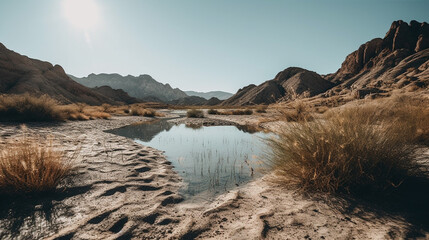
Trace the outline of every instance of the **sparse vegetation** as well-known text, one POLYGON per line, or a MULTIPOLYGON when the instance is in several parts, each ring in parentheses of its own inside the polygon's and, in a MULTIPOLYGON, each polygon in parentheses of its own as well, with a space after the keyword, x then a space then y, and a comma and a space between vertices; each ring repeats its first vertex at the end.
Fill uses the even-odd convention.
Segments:
POLYGON ((22 95, 4 95, 0 96, 0 120, 5 121, 15 121, 19 122, 34 121, 56 121, 63 120, 63 114, 58 110, 56 101, 45 95, 40 97, 35 97, 28 94, 24 94, 22 95))
POLYGON ((256 112, 259 113, 266 113, 267 107, 268 106, 261 106, 257 108, 256 107, 256 112))
POLYGON ((192 110, 188 110, 187 113, 187 117, 190 118, 204 118, 204 112, 202 110, 194 109, 190 109, 192 110))
POLYGON ((100 111, 99 107, 91 107, 82 103, 67 105, 59 105, 57 101, 45 95, 40 97, 32 96, 28 94, 23 94, 21 95, 4 95, 0 96, 0 120, 5 121, 23 122, 36 121, 53 121, 76 120, 86 120, 102 118, 107 119, 111 117, 108 113, 100 111))
MULTIPOLYGON (((368 189, 382 191, 400 185, 405 178, 419 174, 419 167, 414 157, 416 145, 410 144, 409 137, 417 133, 416 126, 422 121, 420 112, 406 110, 407 119, 420 119, 418 120, 406 120, 399 115, 402 110, 389 108, 380 104, 380 105, 349 106, 330 112, 326 120, 317 120, 313 122, 290 123, 288 128, 283 129, 276 138, 269 139, 268 144, 273 151, 269 153, 270 165, 276 172, 279 180, 284 184, 298 186, 305 190, 312 190, 328 192, 334 192, 343 191, 350 192, 368 189)), ((425 123, 429 120, 426 114, 425 123)))
POLYGON ((215 109, 209 109, 208 112, 208 114, 217 115, 251 115, 253 114, 253 110, 251 109, 243 109, 227 110, 219 111, 215 109))
POLYGON ((37 138, 24 137, 12 142, 5 143, 0 153, 0 192, 10 194, 21 194, 45 192, 55 190, 58 185, 71 171, 71 165, 70 160, 66 160, 64 155, 61 151, 53 150, 52 141, 44 140, 37 138))
POLYGON ((209 109, 208 112, 208 114, 215 115, 219 115, 219 111, 215 109, 209 109))
POLYGON ((232 115, 251 115, 253 114, 253 110, 249 109, 246 109, 242 110, 234 110, 232 111, 232 115))
POLYGON ((289 122, 299 122, 312 120, 313 118, 312 114, 307 105, 300 100, 295 100, 295 101, 291 103, 289 108, 280 109, 281 117, 285 120, 289 122))
POLYGON ((130 109, 129 113, 134 116, 138 116, 153 117, 157 116, 157 112, 153 109, 147 109, 135 106, 130 109))
POLYGON ((109 113, 110 110, 112 106, 109 104, 103 104, 101 105, 103 112, 109 113))

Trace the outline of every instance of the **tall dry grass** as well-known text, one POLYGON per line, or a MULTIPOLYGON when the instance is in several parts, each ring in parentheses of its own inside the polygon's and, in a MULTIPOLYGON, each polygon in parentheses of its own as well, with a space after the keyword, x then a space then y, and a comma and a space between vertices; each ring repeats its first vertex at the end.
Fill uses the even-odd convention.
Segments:
POLYGON ((204 112, 201 110, 195 109, 191 109, 187 111, 187 117, 190 118, 204 118, 204 112))
POLYGON ((4 95, 0 96, 0 120, 5 121, 16 121, 20 122, 31 121, 56 121, 63 120, 63 115, 57 107, 57 102, 51 98, 45 95, 40 97, 35 97, 28 94, 24 94, 20 95, 4 95))
POLYGON ((66 158, 63 152, 54 149, 52 145, 52 140, 42 140, 37 137, 23 137, 12 142, 8 142, 3 145, 0 152, 0 192, 10 194, 18 194, 37 193, 55 190, 58 185, 71 171, 71 159, 66 158))
POLYGON ((419 166, 414 157, 416 146, 413 141, 420 130, 429 120, 428 115, 423 114, 407 104, 403 105, 396 102, 393 107, 384 103, 344 107, 330 112, 325 120, 306 121, 299 123, 289 123, 287 128, 282 129, 277 137, 266 140, 272 151, 268 154, 270 167, 276 172, 277 180, 284 184, 296 186, 302 189, 329 192, 336 192, 340 191, 351 192, 371 189, 381 191, 392 189, 401 184, 403 180, 410 176, 420 175, 419 166))
POLYGON ((129 114, 135 116, 136 116, 154 117, 158 115, 155 109, 149 109, 136 106, 134 106, 129 109, 129 114))
POLYGON ((208 114, 215 115, 251 115, 253 114, 253 110, 251 109, 242 109, 224 110, 220 111, 215 109, 209 109, 208 112, 208 114))
POLYGON ((54 121, 77 120, 107 119, 111 117, 111 115, 101 110, 100 107, 93 106, 89 106, 83 103, 79 103, 67 105, 61 105, 55 100, 46 95, 39 97, 28 94, 23 94, 19 95, 0 95, 0 120, 3 121, 24 122, 35 121, 54 121))
POLYGON ((280 119, 282 119, 288 122, 300 122, 312 120, 313 118, 312 112, 308 106, 301 100, 294 100, 294 101, 290 103, 288 107, 280 109, 279 108, 280 115, 281 113, 280 119))

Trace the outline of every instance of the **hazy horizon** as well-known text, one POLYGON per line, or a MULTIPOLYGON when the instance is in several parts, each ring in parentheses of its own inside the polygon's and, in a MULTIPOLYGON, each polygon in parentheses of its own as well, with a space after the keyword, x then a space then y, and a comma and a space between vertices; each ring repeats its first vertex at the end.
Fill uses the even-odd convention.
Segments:
POLYGON ((124 76, 147 74, 159 82, 188 91, 224 91, 235 93, 238 89, 250 84, 257 84, 273 78, 279 71, 292 66, 300 67, 323 74, 335 72, 348 54, 355 50, 362 44, 376 37, 383 37, 393 21, 401 19, 407 22, 413 20, 429 22, 429 2, 421 0, 345 1, 253 1, 238 0, 204 1, 191 0, 181 1, 168 0, 164 1, 65 0, 42 0, 38 1, 24 0, 6 0, 0 2, 0 40, 6 47, 23 55, 61 65, 67 73, 79 77, 87 76, 92 73, 117 73, 124 76))

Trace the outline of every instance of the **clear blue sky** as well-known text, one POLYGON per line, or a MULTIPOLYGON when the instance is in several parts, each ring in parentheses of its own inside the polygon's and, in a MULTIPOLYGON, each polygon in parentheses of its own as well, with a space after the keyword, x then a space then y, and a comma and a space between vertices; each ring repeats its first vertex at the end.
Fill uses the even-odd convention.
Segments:
POLYGON ((429 0, 329 1, 229 0, 147 0, 92 0, 96 6, 98 21, 86 30, 68 17, 65 10, 64 0, 0 0, 0 41, 8 48, 25 55, 63 66, 66 72, 81 77, 93 73, 118 73, 124 75, 149 74, 157 80, 185 90, 207 91, 212 90, 223 90, 233 92, 246 85, 253 83, 257 84, 273 78, 279 71, 291 66, 298 66, 324 74, 336 71, 347 55, 358 48, 360 44, 376 37, 383 37, 394 20, 402 19, 408 22, 412 19, 429 22, 429 0))

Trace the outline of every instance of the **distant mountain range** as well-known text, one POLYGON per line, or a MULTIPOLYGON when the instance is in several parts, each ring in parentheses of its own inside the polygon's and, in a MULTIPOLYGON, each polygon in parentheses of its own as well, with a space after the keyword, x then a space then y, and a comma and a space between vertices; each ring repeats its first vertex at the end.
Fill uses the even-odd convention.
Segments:
POLYGON ((337 72, 323 76, 311 71, 294 67, 288 68, 278 73, 273 80, 267 81, 257 86, 252 84, 240 89, 236 94, 224 101, 221 105, 243 105, 268 104, 287 100, 295 96, 308 97, 319 95, 323 97, 338 95, 350 95, 358 98, 362 98, 369 94, 377 94, 389 92, 395 89, 420 89, 429 87, 429 26, 426 22, 420 23, 412 20, 409 24, 400 20, 392 23, 391 27, 383 39, 379 38, 374 39, 360 46, 359 49, 348 55, 337 72))
POLYGON ((119 96, 114 99, 108 97, 94 90, 84 86, 74 81, 68 77, 61 66, 57 65, 53 66, 51 63, 29 58, 8 49, 0 42, 0 93, 17 94, 29 93, 33 95, 41 95, 46 94, 62 103, 70 103, 81 102, 93 105, 99 105, 103 103, 116 104, 121 104, 122 102, 119 96))
POLYGON ((177 88, 173 88, 168 84, 161 84, 148 75, 132 76, 122 76, 118 74, 91 74, 87 77, 79 78, 66 74, 61 66, 27 57, 10 50, 0 43, 0 93, 13 94, 29 93, 35 95, 47 94, 63 103, 69 103, 82 102, 93 105, 98 105, 103 103, 116 104, 128 104, 145 101, 160 101, 171 104, 182 105, 227 105, 236 106, 274 103, 288 100, 297 96, 306 97, 329 97, 337 95, 350 95, 357 98, 362 98, 370 94, 378 94, 387 93, 396 89, 427 89, 429 85, 429 25, 425 22, 410 21, 410 24, 402 21, 394 21, 384 38, 377 38, 361 45, 359 49, 348 55, 336 73, 325 75, 321 75, 305 69, 294 67, 288 68, 278 73, 274 78, 259 85, 252 84, 242 88, 233 96, 229 93, 217 91, 205 93, 190 91, 184 92, 177 88), (222 101, 218 99, 227 99, 222 101))
POLYGON ((196 96, 204 98, 208 100, 214 97, 220 100, 224 100, 229 98, 234 95, 233 94, 228 92, 218 91, 203 92, 189 91, 183 91, 189 96, 196 96))
POLYGON ((159 99, 159 101, 166 102, 183 98, 189 96, 178 88, 173 88, 168 84, 164 84, 160 83, 155 80, 149 75, 132 76, 130 75, 126 76, 122 76, 118 74, 109 74, 103 73, 101 74, 91 74, 86 77, 80 78, 76 77, 72 75, 69 75, 72 79, 81 84, 88 87, 95 87, 108 86, 114 89, 121 89, 128 93, 132 97, 144 100, 154 100, 159 99))

